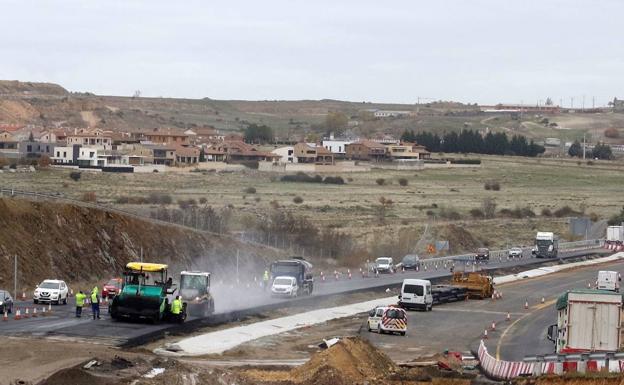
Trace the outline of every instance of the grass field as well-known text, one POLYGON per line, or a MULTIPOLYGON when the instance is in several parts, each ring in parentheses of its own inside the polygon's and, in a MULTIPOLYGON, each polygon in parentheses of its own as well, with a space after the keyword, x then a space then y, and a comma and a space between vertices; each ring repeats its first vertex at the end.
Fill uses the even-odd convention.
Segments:
MULTIPOLYGON (((280 182, 280 175, 248 170, 237 172, 205 172, 138 174, 116 174, 83 172, 79 182, 72 181, 67 170, 46 170, 33 173, 4 173, 0 175, 0 184, 4 187, 45 192, 58 192, 66 196, 80 199, 86 192, 94 192, 99 203, 112 204, 121 196, 146 196, 154 192, 172 195, 174 204, 181 199, 205 200, 206 204, 216 208, 231 207, 233 211, 232 231, 246 230, 250 223, 266 220, 268 214, 278 205, 283 210, 307 217, 317 226, 334 228, 353 237, 359 245, 376 255, 379 247, 392 248, 398 254, 416 248, 420 237, 425 241, 457 237, 455 252, 481 243, 496 247, 518 243, 529 244, 537 228, 554 228, 565 237, 567 226, 565 219, 540 217, 542 209, 555 210, 564 206, 606 219, 622 207, 621 195, 624 190, 624 163, 596 162, 592 165, 567 160, 508 157, 483 157, 483 164, 479 168, 433 169, 418 171, 398 171, 376 170, 365 173, 346 173, 341 175, 346 181, 345 185, 280 182), (499 216, 493 219, 473 219, 469 210, 481 208, 485 198, 491 198, 497 204, 497 210, 528 207, 536 214, 536 218, 514 219, 499 216), (382 224, 379 213, 381 196, 391 201, 382 224), (500 183, 500 191, 484 190, 484 183, 494 181, 500 183), (255 188, 255 193, 244 193, 249 186, 255 188), (398 181, 405 178, 409 184, 401 186, 398 181), (293 201, 295 197, 302 197, 302 202, 298 204, 293 201), (376 179, 385 179, 385 185, 377 184, 376 179), (428 224, 428 233, 422 235, 428 224)), ((145 212, 158 207, 154 205, 119 205, 124 209, 145 212)))

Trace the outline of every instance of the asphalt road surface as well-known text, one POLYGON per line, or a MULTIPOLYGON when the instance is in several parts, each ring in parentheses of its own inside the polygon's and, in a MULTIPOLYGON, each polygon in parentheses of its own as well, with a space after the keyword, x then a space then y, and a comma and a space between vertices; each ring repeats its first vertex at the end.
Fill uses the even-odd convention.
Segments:
POLYGON ((441 352, 446 349, 464 352, 476 350, 486 328, 488 329, 488 337, 485 341, 489 351, 493 355, 505 360, 521 360, 526 356, 549 354, 554 353, 554 344, 546 338, 546 328, 556 322, 555 300, 567 290, 578 288, 587 288, 588 283, 594 285, 599 270, 613 270, 624 274, 624 261, 573 269, 540 277, 496 286, 504 294, 501 300, 471 300, 434 306, 433 312, 408 311, 408 332, 406 337, 395 335, 379 335, 374 332, 367 332, 364 323, 360 329, 360 334, 398 360, 407 359, 418 353, 441 352), (492 322, 496 323, 496 330, 491 330, 492 322), (511 317, 510 321, 506 320, 508 311, 511 317), (524 308, 525 302, 529 303, 529 309, 524 308), (404 355, 398 354, 404 350, 404 355))
MULTIPOLYGON (((144 337, 177 330, 178 325, 165 323, 154 325, 141 322, 115 322, 110 319, 104 306, 101 310, 101 320, 92 320, 90 309, 86 306, 82 318, 74 318, 74 301, 70 299, 69 305, 52 305, 52 314, 42 317, 14 320, 12 314, 7 322, 0 322, 0 335, 53 336, 86 339, 96 342, 114 345, 120 345, 144 337)), ((316 279, 313 296, 331 295, 369 288, 397 285, 405 278, 423 278, 430 279, 450 276, 449 269, 440 264, 437 269, 433 267, 424 270, 382 275, 378 277, 363 278, 356 271, 350 280, 344 273, 337 280, 332 276, 327 276, 325 282, 316 279)), ((252 282, 218 286, 214 287, 216 312, 221 314, 239 310, 252 309, 260 305, 267 304, 285 303, 288 299, 272 299, 252 282)), ((493 260, 481 266, 482 269, 496 269, 533 264, 545 261, 527 257, 514 260, 493 260)), ((561 260, 594 253, 606 253, 603 249, 590 251, 559 252, 561 260)), ((440 320, 448 325, 448 330, 456 329, 457 318, 453 316, 440 320)), ((32 313, 32 301, 18 302, 14 306, 24 309, 27 305, 32 313)), ((458 263, 454 269, 459 270, 467 267, 458 263)), ((38 305, 38 312, 41 313, 41 305, 38 305)), ((473 269, 470 265, 467 270, 473 269)))

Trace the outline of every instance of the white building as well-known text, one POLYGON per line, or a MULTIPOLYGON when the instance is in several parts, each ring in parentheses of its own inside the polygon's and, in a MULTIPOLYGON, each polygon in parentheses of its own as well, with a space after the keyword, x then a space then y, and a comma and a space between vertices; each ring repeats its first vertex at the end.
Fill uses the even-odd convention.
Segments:
POLYGON ((79 150, 79 155, 77 159, 78 165, 83 166, 107 166, 107 158, 104 153, 104 149, 100 147, 81 147, 79 150), (101 156, 98 155, 98 151, 100 152, 101 156))
POLYGON ((354 142, 353 140, 341 139, 333 139, 324 139, 322 142, 322 146, 334 154, 339 155, 345 155, 346 151, 346 146, 354 142))
POLYGON ((376 110, 378 111, 374 111, 374 117, 378 118, 395 117, 403 117, 410 116, 412 112, 408 111, 402 111, 382 110, 376 110))
POLYGON ((294 156, 294 146, 284 146, 286 147, 281 147, 276 149, 270 152, 279 156, 280 156, 279 163, 298 163, 297 157, 294 156))
MULTIPOLYGON (((51 158, 52 162, 56 164, 74 164, 74 149, 79 147, 69 146, 65 146, 63 147, 55 147, 53 155, 51 158)), ((76 153, 76 158, 78 155, 76 153)))

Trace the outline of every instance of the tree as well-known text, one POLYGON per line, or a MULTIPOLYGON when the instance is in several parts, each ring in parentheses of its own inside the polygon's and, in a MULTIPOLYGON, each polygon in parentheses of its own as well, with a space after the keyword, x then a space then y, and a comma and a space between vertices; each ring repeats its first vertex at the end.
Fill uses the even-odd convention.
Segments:
POLYGON ((273 141, 274 137, 273 131, 271 127, 264 125, 258 125, 254 123, 248 125, 245 131, 244 137, 246 142, 253 143, 265 143, 273 141))
POLYGON ((328 130, 335 131, 340 131, 346 128, 348 121, 348 117, 342 112, 337 111, 335 112, 329 112, 326 117, 325 125, 328 130))
POLYGON ((547 97, 545 104, 547 106, 552 106, 553 104, 553 102, 551 98, 549 97, 547 97))
POLYGON ((608 160, 613 158, 613 156, 611 148, 609 145, 602 143, 598 143, 594 148, 592 151, 592 157, 595 158, 600 159, 604 159, 608 160))
POLYGON ((569 156, 574 157, 581 157, 582 155, 582 148, 580 142, 577 140, 576 139, 570 147, 568 151, 569 156))
POLYGON ((29 135, 28 141, 30 142, 34 142, 34 136, 32 132, 32 130, 29 135))
POLYGON ((377 213, 379 224, 384 224, 388 210, 390 210, 394 202, 390 199, 388 199, 383 196, 379 198, 379 202, 380 204, 377 208, 377 213))
POLYGON ((408 142, 412 143, 416 141, 416 137, 413 130, 409 130, 405 129, 405 130, 401 136, 400 140, 403 142, 408 142))
POLYGON ((133 98, 139 98, 141 96, 141 92, 140 90, 136 90, 135 92, 134 90, 133 98))
POLYGON ((204 162, 206 161, 205 152, 204 148, 202 147, 200 150, 199 158, 199 162, 204 162))

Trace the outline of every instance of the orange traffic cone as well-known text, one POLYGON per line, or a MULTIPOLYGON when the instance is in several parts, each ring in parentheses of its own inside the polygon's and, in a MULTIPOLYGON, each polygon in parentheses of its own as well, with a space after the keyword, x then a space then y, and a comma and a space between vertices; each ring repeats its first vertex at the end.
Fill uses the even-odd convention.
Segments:
POLYGON ((491 327, 491 330, 494 331, 496 330, 496 324, 493 320, 491 327))
POLYGON ((506 319, 508 321, 512 320, 511 319, 510 312, 507 312, 506 319))
POLYGON ((48 306, 48 314, 51 314, 52 312, 51 302, 48 306))
POLYGON ((322 282, 325 282, 326 279, 324 275, 321 275, 322 282))
POLYGON ((488 331, 486 327, 484 330, 483 339, 488 339, 488 331))
POLYGON ((416 272, 419 272, 419 265, 417 265, 416 268, 416 272))
POLYGON ((352 279, 352 275, 350 271, 350 269, 348 269, 348 279, 352 279))
POLYGON ((26 300, 26 294, 24 291, 22 294, 22 300, 26 300))
POLYGON ((47 314, 46 313, 46 311, 45 307, 42 307, 42 312, 41 314, 44 318, 47 314))
POLYGON ((545 303, 545 299, 543 296, 541 299, 541 303, 544 304, 545 303))
POLYGON ((31 317, 29 315, 29 309, 30 308, 26 307, 25 313, 23 317, 23 318, 27 318, 31 317))
POLYGON ((14 316, 14 319, 17 320, 21 319, 21 312, 19 308, 18 307, 14 316))
POLYGON ((6 310, 5 309, 3 316, 3 321, 8 321, 8 314, 6 310))
POLYGON ((525 301, 525 303, 524 308, 527 309, 529 308, 528 301, 529 300, 525 301))
POLYGON ((32 317, 34 318, 37 317, 37 310, 35 306, 33 309, 32 317))

